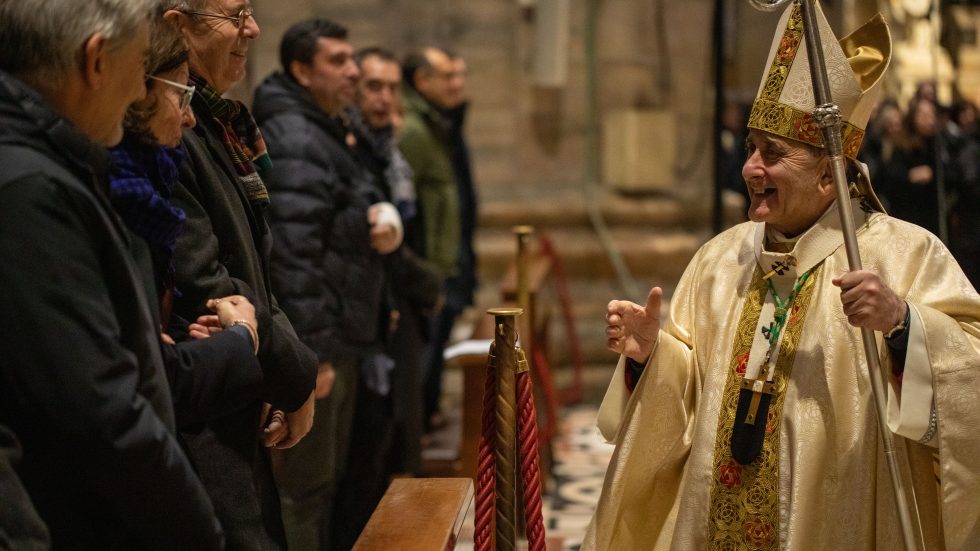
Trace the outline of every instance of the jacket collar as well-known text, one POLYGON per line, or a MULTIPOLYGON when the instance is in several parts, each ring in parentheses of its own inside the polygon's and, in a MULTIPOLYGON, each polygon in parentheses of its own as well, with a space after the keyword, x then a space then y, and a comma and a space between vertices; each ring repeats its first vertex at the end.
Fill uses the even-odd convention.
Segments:
POLYGON ((403 100, 407 110, 415 111, 425 120, 428 125, 439 131, 440 135, 447 137, 452 127, 452 121, 445 113, 427 99, 419 92, 410 86, 403 86, 403 100))
POLYGON ((309 91, 284 72, 278 72, 271 75, 264 80, 256 91, 254 106, 254 114, 260 125, 279 113, 291 111, 298 112, 322 128, 341 144, 346 145, 346 140, 348 129, 341 115, 332 115, 322 110, 315 102, 309 91))
POLYGON ((101 193, 107 191, 109 170, 111 165, 111 156, 108 149, 94 142, 79 130, 76 126, 55 110, 44 96, 9 73, 0 71, 0 116, 3 120, 0 130, 0 143, 18 144, 40 150, 86 182, 95 181, 101 193))

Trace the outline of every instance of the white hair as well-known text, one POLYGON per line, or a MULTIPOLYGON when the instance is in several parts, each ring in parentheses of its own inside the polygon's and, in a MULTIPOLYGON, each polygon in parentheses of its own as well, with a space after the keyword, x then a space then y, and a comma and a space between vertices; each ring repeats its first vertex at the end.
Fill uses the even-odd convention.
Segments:
POLYGON ((164 10, 176 10, 181 11, 185 10, 196 11, 202 11, 206 9, 208 4, 208 0, 162 0, 164 10))
POLYGON ((82 60, 83 46, 88 39, 97 33, 105 37, 111 48, 127 42, 134 34, 140 25, 154 15, 160 4, 159 0, 0 0, 0 69, 21 77, 46 78, 56 82, 69 71, 78 67, 82 60))

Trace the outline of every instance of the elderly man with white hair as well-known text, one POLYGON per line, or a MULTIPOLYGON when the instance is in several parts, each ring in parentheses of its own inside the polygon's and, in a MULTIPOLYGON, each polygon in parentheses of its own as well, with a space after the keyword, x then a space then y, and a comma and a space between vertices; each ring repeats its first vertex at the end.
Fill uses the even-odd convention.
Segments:
POLYGON ((174 301, 174 313, 188 320, 206 313, 207 298, 237 294, 246 295, 255 305, 259 337, 258 358, 263 374, 261 398, 219 419, 210 420, 197 430, 183 432, 183 439, 226 532, 229 548, 261 550, 286 549, 286 540, 268 448, 285 449, 296 445, 312 429, 318 361, 312 350, 302 343, 272 291, 272 276, 279 267, 271 259, 273 235, 268 222, 270 204, 277 200, 269 194, 265 181, 272 163, 262 134, 245 104, 222 97, 235 84, 245 77, 247 53, 262 32, 247 0, 164 0, 164 17, 181 29, 189 47, 190 83, 197 87, 191 106, 198 125, 184 131, 182 141, 189 155, 180 170, 172 201, 188 215, 175 249, 175 285, 182 295, 174 301), (264 430, 280 410, 289 430, 273 439, 264 430))
MULTIPOLYGON (((158 324, 147 287, 140 281, 137 260, 130 254, 131 237, 112 210, 107 197, 110 156, 106 148, 121 140, 123 116, 131 103, 145 96, 144 58, 148 43, 148 23, 155 4, 149 0, 0 0, 0 185, 0 315, 5 321, 0 338, 0 422, 19 436, 23 456, 16 469, 24 488, 47 526, 55 549, 222 549, 224 538, 212 505, 175 436, 174 412, 161 357, 158 324)), ((5 532, 10 518, 10 494, 3 492, 0 520, 5 532)))

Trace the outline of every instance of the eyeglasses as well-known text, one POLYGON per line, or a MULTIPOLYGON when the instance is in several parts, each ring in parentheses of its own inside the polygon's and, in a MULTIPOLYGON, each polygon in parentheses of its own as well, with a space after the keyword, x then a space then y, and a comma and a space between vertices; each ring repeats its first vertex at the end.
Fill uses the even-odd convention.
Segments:
POLYGON ((253 7, 249 6, 245 6, 235 15, 228 15, 216 13, 192 11, 188 10, 183 10, 182 13, 204 17, 216 18, 226 20, 233 22, 237 29, 241 29, 244 27, 248 19, 254 15, 253 7))
POLYGON ((173 81, 150 75, 147 75, 147 78, 161 82, 179 89, 183 91, 179 104, 180 111, 183 112, 189 108, 195 92, 196 87, 192 85, 186 85, 173 81))

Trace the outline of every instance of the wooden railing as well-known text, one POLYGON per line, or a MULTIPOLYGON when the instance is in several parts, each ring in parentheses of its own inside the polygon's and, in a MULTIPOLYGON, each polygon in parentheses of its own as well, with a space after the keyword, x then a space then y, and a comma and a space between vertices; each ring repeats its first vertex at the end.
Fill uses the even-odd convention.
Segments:
POLYGON ((393 481, 354 546, 354 551, 438 551, 454 549, 465 518, 473 503, 474 487, 471 478, 402 478, 393 481))

